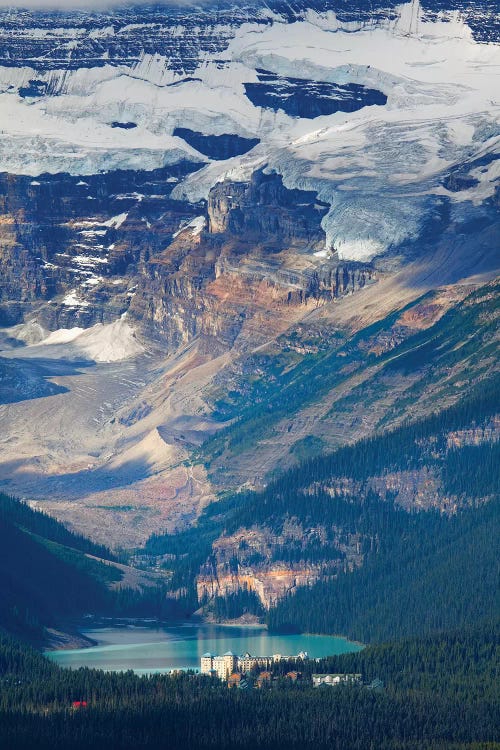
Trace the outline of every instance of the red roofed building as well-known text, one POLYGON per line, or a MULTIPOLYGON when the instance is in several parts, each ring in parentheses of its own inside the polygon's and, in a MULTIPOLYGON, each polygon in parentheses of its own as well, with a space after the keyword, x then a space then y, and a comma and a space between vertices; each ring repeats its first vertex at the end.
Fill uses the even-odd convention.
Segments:
POLYGON ((272 676, 271 672, 267 671, 262 671, 257 678, 256 682, 256 686, 261 689, 264 684, 268 684, 271 682, 272 676))
POLYGON ((73 709, 77 709, 86 708, 88 704, 87 705, 87 701, 73 701, 72 703, 72 707, 73 709))

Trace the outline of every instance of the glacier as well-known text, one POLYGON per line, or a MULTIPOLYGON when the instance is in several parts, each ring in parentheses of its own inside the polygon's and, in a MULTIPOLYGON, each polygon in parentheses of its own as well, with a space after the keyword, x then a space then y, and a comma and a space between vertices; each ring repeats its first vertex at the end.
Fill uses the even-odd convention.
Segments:
MULTIPOLYGON (((331 206, 323 221, 326 237, 325 258, 332 251, 344 260, 367 261, 404 243, 417 240, 430 216, 446 203, 453 217, 469 205, 479 208, 494 197, 499 184, 500 102, 494 84, 500 63, 500 46, 494 41, 478 40, 461 12, 429 12, 414 0, 384 13, 344 21, 335 11, 308 8, 291 19, 278 12, 262 11, 246 20, 243 12, 231 24, 224 19, 209 32, 218 39, 216 52, 204 50, 206 30, 189 29, 198 45, 197 58, 187 72, 160 51, 142 51, 135 60, 111 59, 105 48, 121 31, 112 23, 90 31, 103 47, 103 59, 58 66, 53 59, 49 66, 30 58, 30 64, 0 66, 0 171, 33 176, 63 172, 82 176, 120 169, 153 169, 185 161, 196 163, 200 168, 177 182, 171 197, 194 202, 206 199, 213 185, 224 180, 246 181, 257 168, 281 174, 286 187, 317 191, 318 198, 331 206), (340 111, 311 118, 290 116, 277 104, 272 108, 254 105, 247 95, 245 86, 258 84, 263 71, 272 76, 300 80, 304 86, 323 84, 364 87, 387 96, 385 105, 369 105, 352 112, 340 111), (201 153, 173 132, 184 128, 210 136, 229 134, 259 141, 249 152, 217 161, 201 153), (459 191, 449 177, 456 173, 467 178, 459 191), (128 128, 116 127, 116 122, 131 124, 128 128)), ((23 30, 25 40, 41 39, 43 43, 72 45, 73 51, 87 38, 80 27, 37 31, 35 13, 30 27, 23 30)), ((157 27, 146 24, 132 32, 141 35, 157 27)), ((182 38, 186 27, 180 22, 174 33, 182 38)))

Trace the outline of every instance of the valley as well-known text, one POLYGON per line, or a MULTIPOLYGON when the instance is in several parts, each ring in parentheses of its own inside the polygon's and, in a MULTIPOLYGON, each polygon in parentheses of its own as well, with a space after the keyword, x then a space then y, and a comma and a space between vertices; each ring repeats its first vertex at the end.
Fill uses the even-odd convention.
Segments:
POLYGON ((498 387, 499 109, 491 87, 498 60, 498 29, 492 3, 438 5, 430 0, 399 5, 319 3, 221 5, 215 18, 210 9, 131 7, 85 12, 61 11, 57 29, 46 11, 0 10, 0 123, 3 135, 0 151, 0 474, 3 489, 162 579, 168 604, 217 620, 225 615, 271 618, 294 594, 360 574, 378 554, 399 559, 397 533, 425 533, 495 499, 495 459, 499 436, 498 387), (330 473, 317 479, 310 472, 324 460, 330 473), (288 486, 285 502, 274 494, 278 482, 288 486), (408 453, 395 456, 397 440, 406 441, 408 453), (393 457, 381 463, 373 445, 393 457), (260 512, 262 502, 278 508, 274 514, 260 512), (462 476, 465 465, 476 483, 462 476))

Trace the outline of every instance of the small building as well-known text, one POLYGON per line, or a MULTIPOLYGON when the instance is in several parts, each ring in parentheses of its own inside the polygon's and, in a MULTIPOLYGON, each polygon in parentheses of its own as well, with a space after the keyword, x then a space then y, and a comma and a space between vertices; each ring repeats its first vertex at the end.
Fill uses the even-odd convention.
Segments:
POLYGON ((213 659, 216 657, 208 651, 207 653, 203 654, 200 661, 200 670, 202 674, 206 674, 210 675, 213 671, 213 659))
POLYGON ((237 671, 237 663, 238 661, 237 656, 230 651, 228 651, 222 656, 223 662, 223 668, 225 673, 224 676, 226 678, 233 673, 237 671))
POLYGON ((216 676, 223 680, 227 680, 230 675, 237 671, 237 658, 232 652, 228 651, 223 656, 214 655, 209 652, 203 654, 200 660, 200 673, 212 676, 216 676))
POLYGON ((266 684, 270 684, 272 677, 272 676, 271 672, 267 671, 262 671, 258 676, 256 680, 256 687, 261 688, 266 684))
POLYGON ((308 653, 304 651, 300 651, 298 655, 291 655, 273 654, 272 659, 273 662, 276 663, 284 661, 303 661, 308 660, 308 653))
POLYGON ((286 678, 290 679, 292 682, 296 682, 302 678, 302 673, 300 672, 295 671, 291 671, 286 674, 286 678))
POLYGON ((73 701, 72 703, 72 707, 74 710, 78 710, 83 708, 87 708, 88 704, 86 700, 82 700, 78 701, 73 701))
POLYGON ((313 687, 319 687, 324 685, 333 687, 343 685, 349 685, 360 684, 362 680, 362 674, 344 674, 338 673, 336 674, 313 674, 312 677, 313 687))
POLYGON ((242 679, 242 674, 238 672, 234 672, 229 676, 228 681, 228 687, 239 687, 240 684, 242 679))

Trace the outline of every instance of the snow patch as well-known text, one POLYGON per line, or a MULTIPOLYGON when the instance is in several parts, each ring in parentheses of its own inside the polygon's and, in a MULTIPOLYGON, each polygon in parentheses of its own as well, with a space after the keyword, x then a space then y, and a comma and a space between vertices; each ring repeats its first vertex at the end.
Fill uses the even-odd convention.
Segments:
POLYGON ((113 217, 107 221, 103 222, 102 225, 108 227, 116 229, 120 228, 125 221, 128 217, 128 213, 122 213, 113 217))
POLYGON ((193 236, 197 236, 201 233, 204 228, 206 224, 206 217, 203 215, 196 217, 188 223, 182 226, 173 234, 173 238, 175 238, 183 232, 187 230, 191 230, 190 233, 193 236))
POLYGON ((71 307, 88 307, 90 302, 81 299, 78 295, 77 290, 73 290, 67 294, 62 301, 63 305, 71 307))

